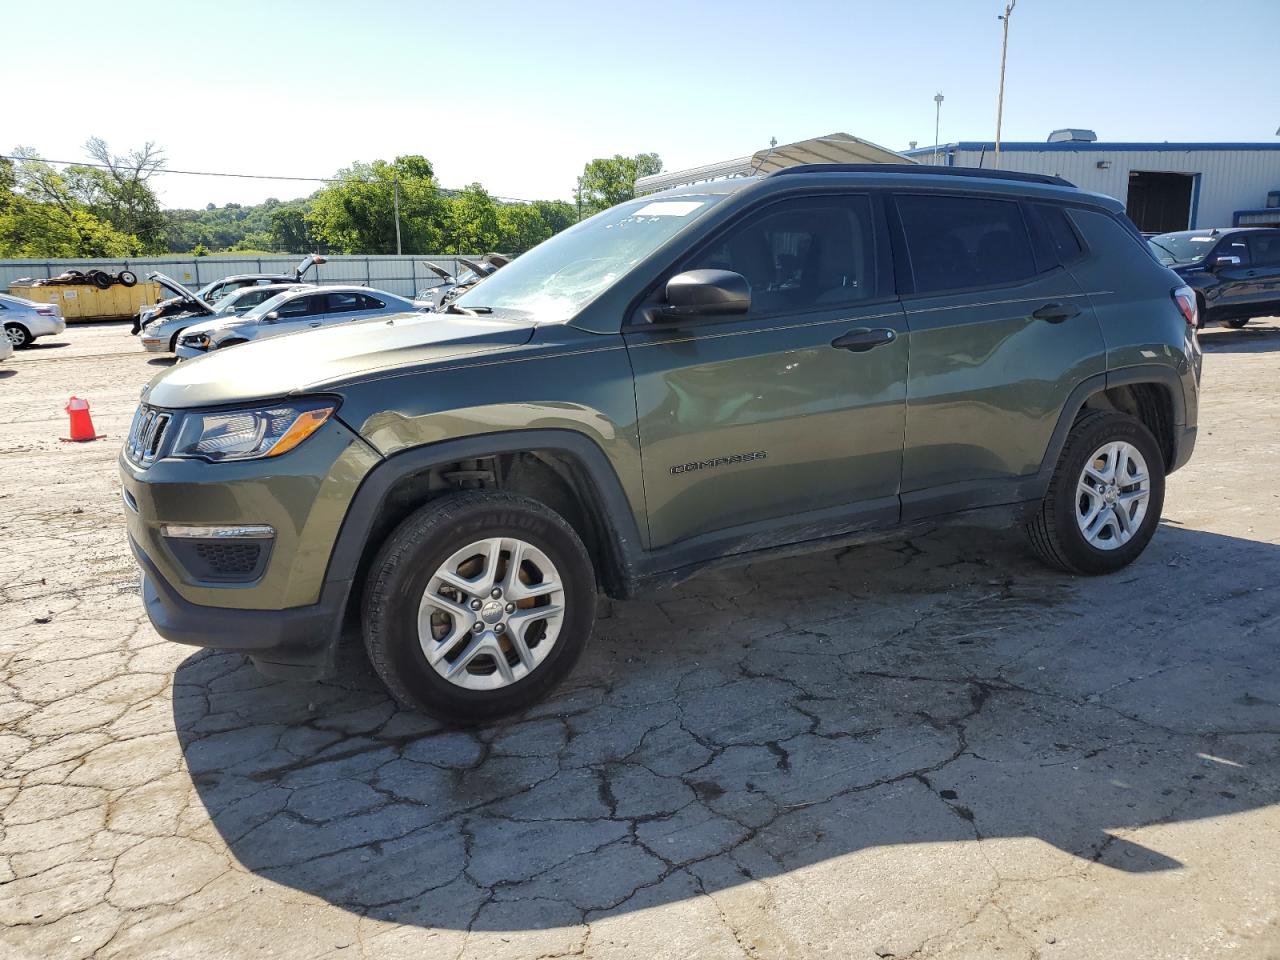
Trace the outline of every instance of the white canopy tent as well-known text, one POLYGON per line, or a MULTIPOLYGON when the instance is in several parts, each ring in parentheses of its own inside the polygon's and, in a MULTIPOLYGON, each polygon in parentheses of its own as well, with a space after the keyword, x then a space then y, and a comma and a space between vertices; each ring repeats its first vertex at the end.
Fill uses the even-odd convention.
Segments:
POLYGON ((915 163, 910 158, 889 149, 842 132, 760 150, 753 155, 679 171, 665 172, 638 179, 636 183, 636 193, 642 195, 680 186, 736 177, 760 175, 796 165, 822 163, 915 163))

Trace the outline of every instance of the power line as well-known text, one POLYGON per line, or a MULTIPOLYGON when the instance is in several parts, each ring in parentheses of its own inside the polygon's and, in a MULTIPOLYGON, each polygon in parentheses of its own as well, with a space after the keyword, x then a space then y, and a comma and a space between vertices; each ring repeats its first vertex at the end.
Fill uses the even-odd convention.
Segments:
MULTIPOLYGON (((161 167, 154 171, 155 176, 167 174, 262 180, 272 180, 331 184, 345 182, 340 178, 325 178, 298 176, 283 176, 222 172, 179 170, 161 167)), ((68 161, 7 155, 0 155, 0 159, 21 162, 34 162, 66 166, 80 166, 106 170, 113 169, 110 165, 85 161, 68 161)), ((539 201, 493 195, 493 199, 505 202, 529 204, 539 201)), ((445 193, 459 193, 463 191, 441 187, 445 193)))

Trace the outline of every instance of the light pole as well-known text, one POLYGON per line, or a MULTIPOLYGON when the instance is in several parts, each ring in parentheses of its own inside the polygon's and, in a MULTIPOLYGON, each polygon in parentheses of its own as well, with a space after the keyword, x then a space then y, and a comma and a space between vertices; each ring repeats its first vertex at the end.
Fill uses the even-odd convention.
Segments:
POLYGON ((1003 22, 1003 35, 999 90, 998 97, 997 122, 994 149, 994 166, 998 169, 1000 165, 1000 153, 1003 101, 1006 67, 1009 21, 1017 0, 1009 0, 1005 7, 1005 13, 997 18, 1003 22))
POLYGON ((940 109, 945 96, 939 91, 933 98, 936 106, 935 115, 935 141, 933 155, 933 164, 937 166, 938 162, 939 133, 940 127, 940 109))

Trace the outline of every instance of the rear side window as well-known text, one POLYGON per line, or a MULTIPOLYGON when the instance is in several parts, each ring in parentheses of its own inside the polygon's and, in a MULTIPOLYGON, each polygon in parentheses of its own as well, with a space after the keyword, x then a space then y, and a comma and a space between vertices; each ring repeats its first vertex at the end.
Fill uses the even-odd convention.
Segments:
POLYGON ((1246 235, 1253 265, 1258 266, 1273 266, 1280 265, 1280 232, 1271 234, 1254 234, 1246 235))
POLYGON ((312 295, 295 298, 281 305, 276 311, 281 318, 309 316, 324 312, 324 297, 317 295, 312 295))
POLYGON ((1031 203, 1028 207, 1033 225, 1041 231, 1041 235, 1048 243, 1051 250, 1056 256, 1059 263, 1068 263, 1080 256, 1083 252, 1083 248, 1062 207, 1053 204, 1031 203))
POLYGON ((898 195, 896 201, 914 277, 916 293, 923 293, 1016 283, 1034 277, 1037 271, 1029 235, 1017 201, 942 195, 898 195))

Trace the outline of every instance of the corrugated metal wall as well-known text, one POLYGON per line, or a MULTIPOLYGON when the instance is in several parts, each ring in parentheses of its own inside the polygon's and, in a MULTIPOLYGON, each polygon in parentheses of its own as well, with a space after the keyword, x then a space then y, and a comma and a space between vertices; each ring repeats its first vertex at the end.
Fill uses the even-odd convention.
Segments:
MULTIPOLYGON (((301 255, 255 257, 190 257, 172 256, 147 259, 111 260, 98 259, 60 260, 0 260, 0 290, 6 289, 14 280, 25 277, 44 278, 55 276, 69 269, 85 270, 93 268, 116 272, 122 269, 132 270, 143 280, 149 272, 159 271, 195 289, 222 277, 235 274, 289 272, 303 259, 301 255)), ((307 271, 306 280, 323 284, 360 284, 411 298, 418 290, 435 285, 437 279, 422 263, 427 260, 454 273, 457 268, 456 258, 448 255, 392 256, 328 256, 326 263, 307 271)))
MULTIPOLYGON (((1192 226, 1202 228, 1231 226, 1234 211, 1266 207, 1267 192, 1280 189, 1280 150, 1106 150, 1104 143, 1086 150, 1001 150, 1000 169, 1062 176, 1082 189, 1107 195, 1127 203, 1130 171, 1168 172, 1200 175, 1198 189, 1192 191, 1192 226)), ((958 148, 952 152, 952 163, 957 166, 993 168, 993 153, 958 148)), ((930 163, 931 155, 915 156, 919 162, 930 163)), ((946 163, 947 148, 939 151, 940 162, 946 163)))

